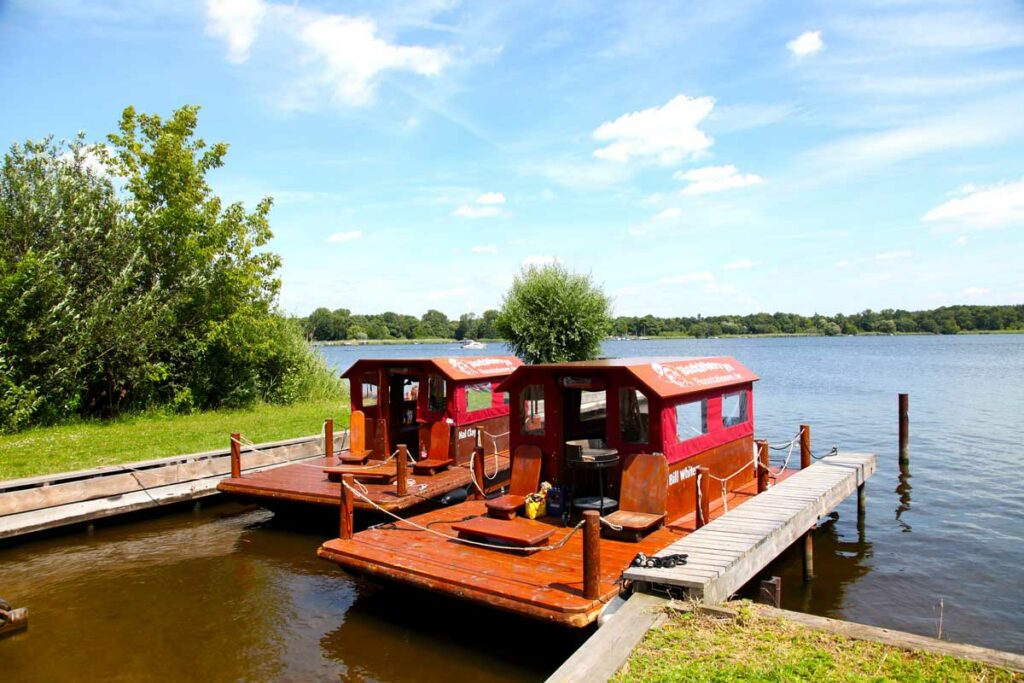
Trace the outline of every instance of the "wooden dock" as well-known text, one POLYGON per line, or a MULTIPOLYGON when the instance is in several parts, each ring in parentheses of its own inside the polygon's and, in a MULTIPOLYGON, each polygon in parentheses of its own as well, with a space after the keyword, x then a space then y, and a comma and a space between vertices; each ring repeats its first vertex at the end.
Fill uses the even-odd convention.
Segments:
POLYGON ((875 454, 840 453, 822 459, 792 475, 759 495, 661 550, 656 555, 684 553, 690 557, 686 565, 669 569, 628 568, 623 576, 643 586, 672 586, 685 588, 690 598, 715 604, 727 599, 816 524, 818 518, 830 512, 862 485, 875 472, 876 458, 875 454))

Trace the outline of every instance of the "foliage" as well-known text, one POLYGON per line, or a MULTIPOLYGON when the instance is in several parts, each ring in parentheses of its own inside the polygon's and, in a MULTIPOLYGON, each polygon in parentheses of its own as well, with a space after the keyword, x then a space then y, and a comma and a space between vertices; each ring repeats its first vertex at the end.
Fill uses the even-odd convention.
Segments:
POLYGON ((518 275, 504 298, 502 308, 495 323, 495 328, 518 356, 528 363, 557 362, 593 359, 599 354, 601 342, 611 329, 610 301, 600 288, 594 285, 590 276, 572 273, 559 263, 542 266, 529 266, 518 275))
POLYGON ((300 327, 276 312, 279 257, 263 249, 271 236, 267 217, 272 201, 264 198, 250 213, 239 203, 224 206, 207 184, 207 173, 223 165, 227 146, 195 138, 198 108, 185 106, 167 120, 125 109, 117 133, 108 136, 109 146, 86 145, 82 134, 70 144, 47 140, 14 145, 5 157, 0 182, 0 408, 0 431, 81 416, 112 416, 132 407, 169 406, 179 411, 243 404, 258 400, 288 403, 322 382, 326 369, 306 345, 300 327))

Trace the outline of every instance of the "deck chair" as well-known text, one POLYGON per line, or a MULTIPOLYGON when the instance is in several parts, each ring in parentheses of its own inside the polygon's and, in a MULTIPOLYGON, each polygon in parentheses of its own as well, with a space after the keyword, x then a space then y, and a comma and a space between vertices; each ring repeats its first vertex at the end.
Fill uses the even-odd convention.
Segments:
POLYGON ((624 461, 621 481, 619 510, 605 517, 607 522, 621 528, 621 532, 608 528, 608 534, 637 542, 651 531, 661 526, 666 516, 668 464, 664 456, 656 454, 632 454, 627 456, 624 461))
POLYGON ((424 425, 420 430, 420 440, 422 445, 426 436, 427 448, 427 458, 423 460, 418 460, 413 466, 414 473, 422 475, 432 475, 448 468, 454 461, 449 454, 450 430, 449 426, 446 422, 438 421, 429 426, 424 425))
POLYGON ((337 459, 344 464, 362 464, 366 462, 370 455, 370 451, 366 449, 366 444, 365 417, 363 412, 357 410, 351 412, 349 428, 349 448, 348 453, 342 453, 338 454, 337 459))
POLYGON ((538 490, 540 483, 542 460, 542 453, 539 447, 530 445, 521 445, 515 451, 512 458, 509 493, 500 497, 485 501, 486 506, 489 516, 501 519, 512 519, 516 516, 518 509, 525 505, 525 496, 538 490))

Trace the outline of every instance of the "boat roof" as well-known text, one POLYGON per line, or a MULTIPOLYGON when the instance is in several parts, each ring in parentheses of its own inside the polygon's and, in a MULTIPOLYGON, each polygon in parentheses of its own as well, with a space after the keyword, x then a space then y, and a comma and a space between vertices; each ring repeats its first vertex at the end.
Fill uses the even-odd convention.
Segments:
POLYGON ((407 367, 422 370, 434 370, 451 381, 481 380, 506 377, 523 364, 516 356, 461 356, 426 358, 400 358, 362 359, 355 362, 342 376, 351 379, 360 373, 374 369, 407 367))
POLYGON ((759 380, 757 376, 736 359, 729 356, 707 357, 652 357, 618 358, 521 366, 498 388, 505 391, 508 385, 521 384, 539 375, 566 374, 578 370, 593 374, 605 374, 624 371, 632 375, 636 381, 660 397, 668 398, 750 383, 759 380))

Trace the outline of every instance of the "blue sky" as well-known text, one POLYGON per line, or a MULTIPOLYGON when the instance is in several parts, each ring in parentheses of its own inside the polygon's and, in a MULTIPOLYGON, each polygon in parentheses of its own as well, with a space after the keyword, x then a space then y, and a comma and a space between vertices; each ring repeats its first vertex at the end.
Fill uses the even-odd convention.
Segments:
POLYGON ((83 131, 97 141, 114 128, 124 106, 164 115, 184 103, 199 104, 202 136, 231 143, 227 164, 210 179, 223 198, 253 204, 264 195, 274 196, 272 248, 284 257, 281 305, 301 315, 317 306, 419 314, 432 307, 450 314, 494 308, 522 265, 554 259, 592 276, 614 297, 616 314, 686 315, 782 311, 835 313, 887 307, 926 308, 955 303, 1024 303, 1024 6, 1020 2, 718 2, 642 3, 404 1, 371 3, 15 1, 0 0, 0 143, 83 131))

